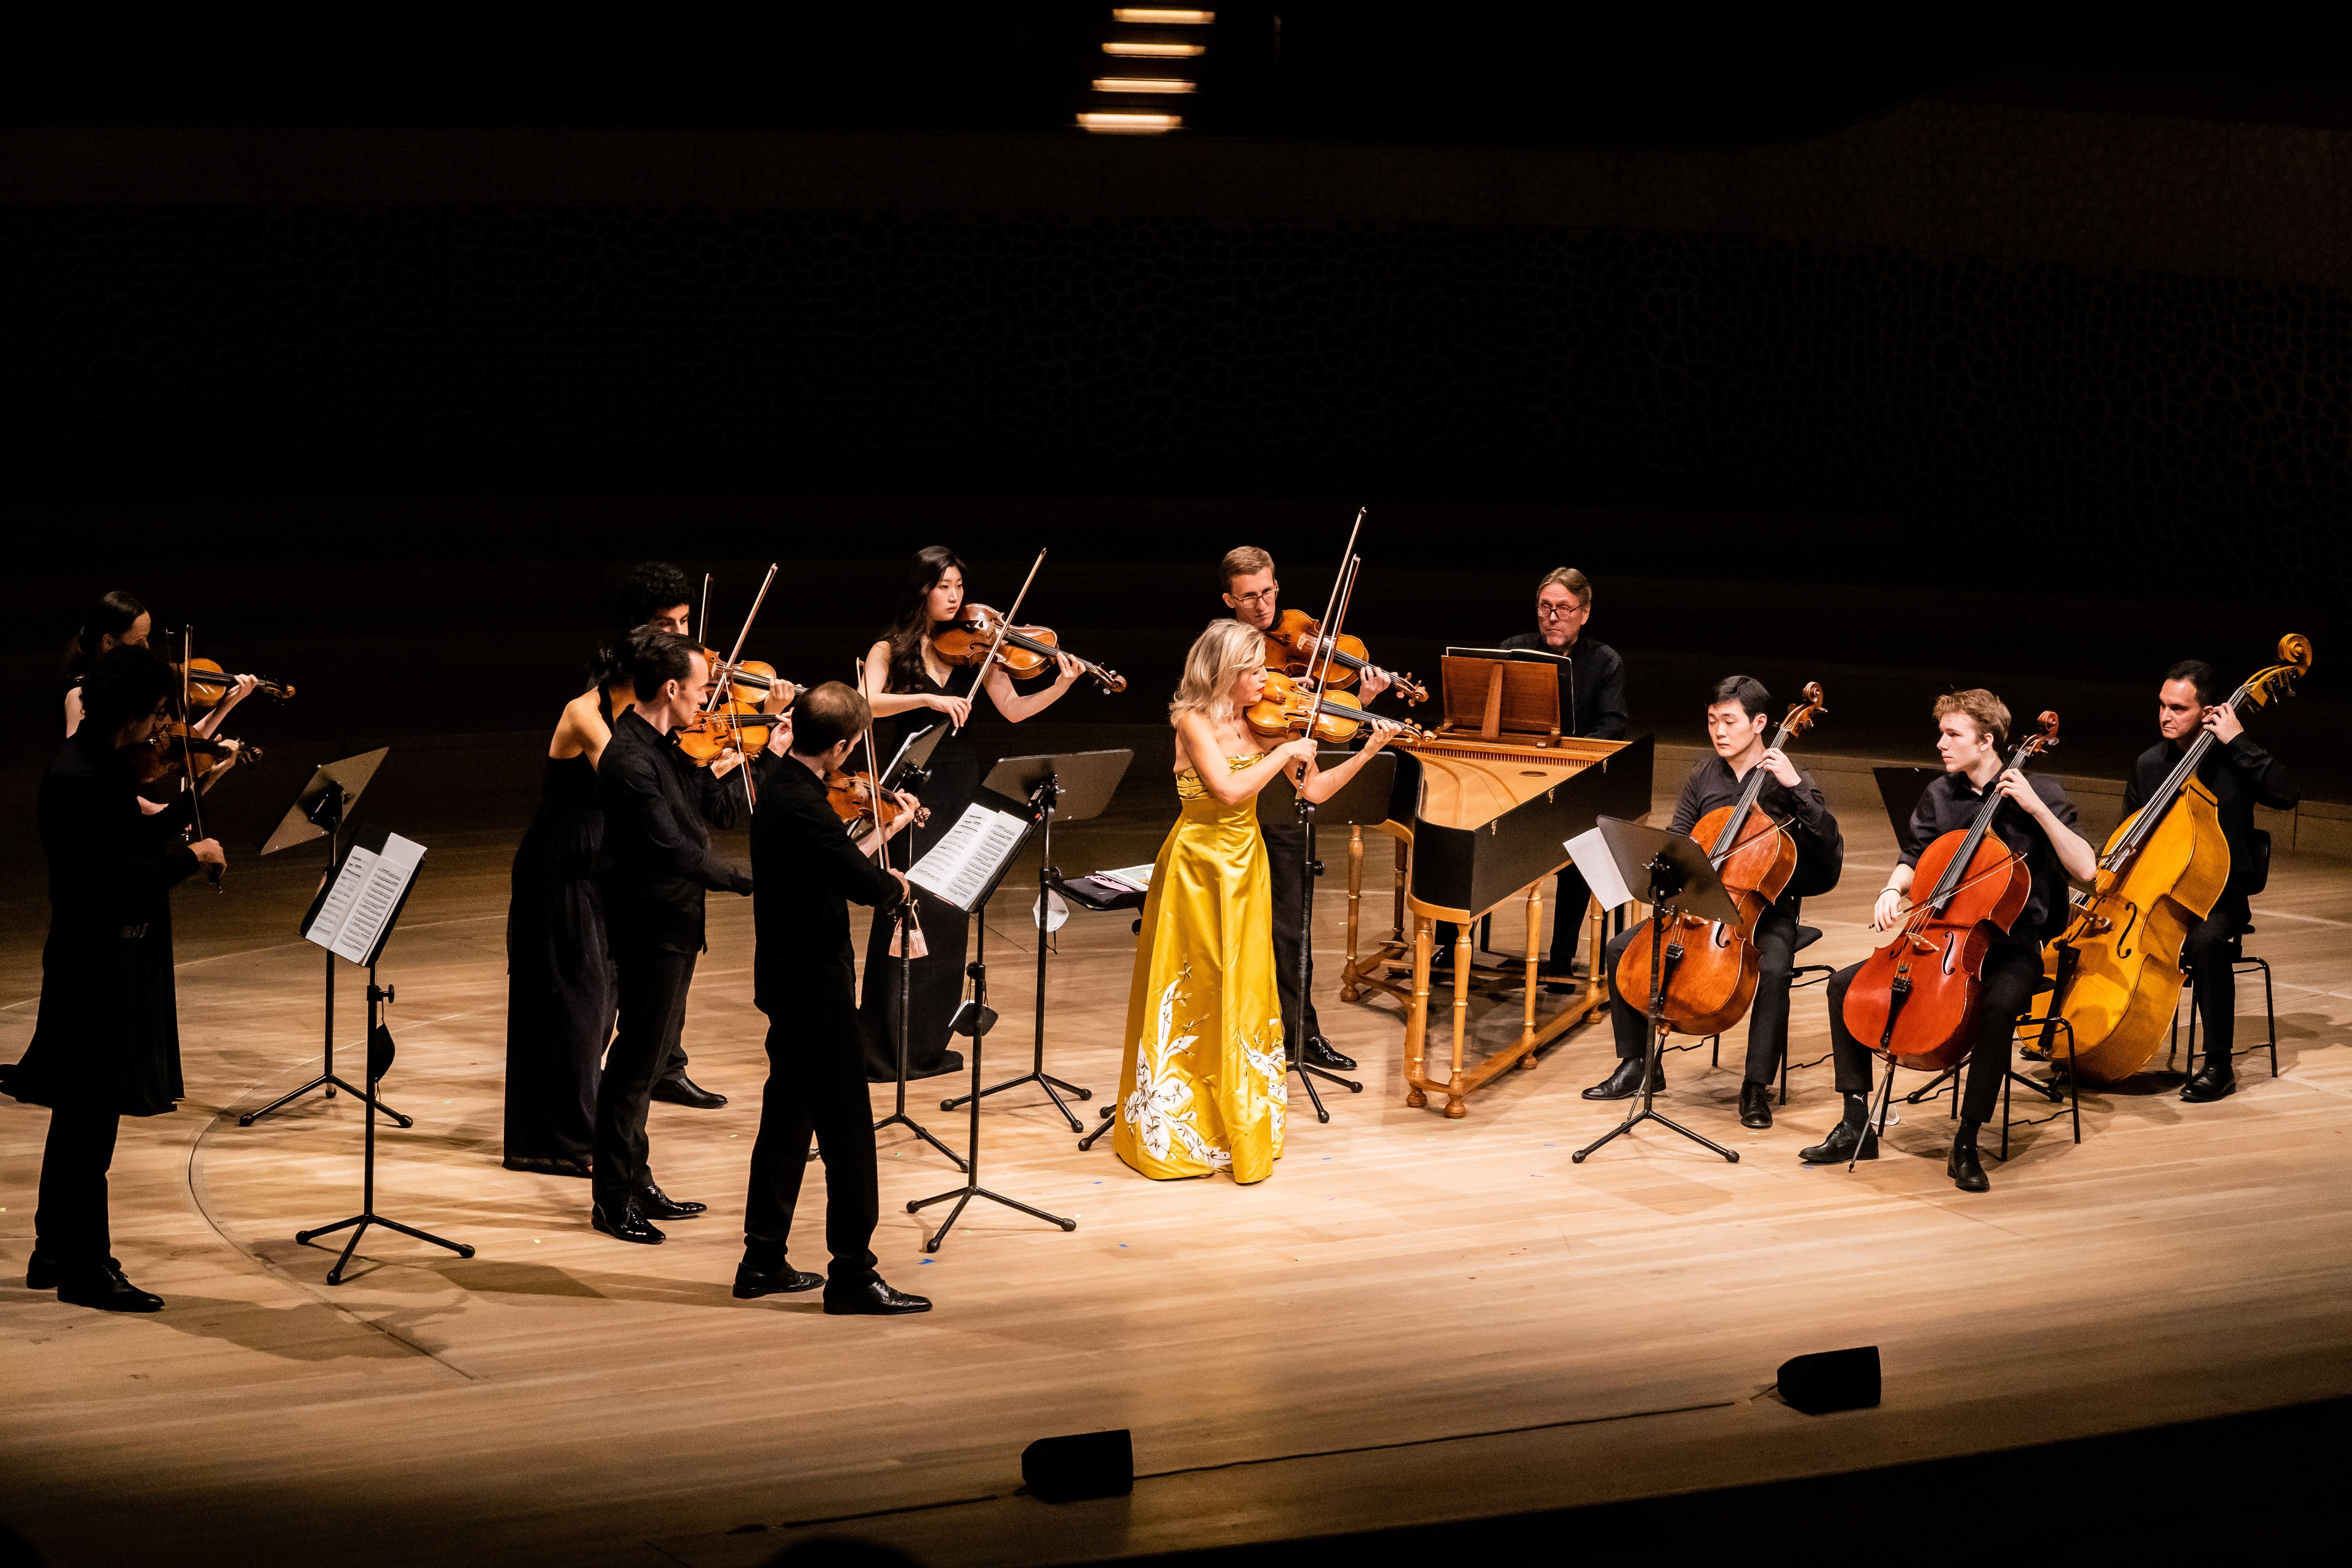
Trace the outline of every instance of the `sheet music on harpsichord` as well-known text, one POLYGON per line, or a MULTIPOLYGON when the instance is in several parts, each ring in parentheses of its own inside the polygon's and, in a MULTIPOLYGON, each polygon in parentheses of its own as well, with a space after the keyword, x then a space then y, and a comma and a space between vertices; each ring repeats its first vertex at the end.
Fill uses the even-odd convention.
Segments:
POLYGON ((966 911, 973 910, 987 895, 1025 838, 1031 824, 1029 817, 979 801, 970 805, 953 826, 908 872, 908 881, 966 911))
POLYGON ((404 900, 426 848, 397 834, 386 832, 381 847, 371 848, 356 843, 348 847, 336 877, 314 906, 301 931, 306 940, 355 963, 366 964, 380 948, 404 900))

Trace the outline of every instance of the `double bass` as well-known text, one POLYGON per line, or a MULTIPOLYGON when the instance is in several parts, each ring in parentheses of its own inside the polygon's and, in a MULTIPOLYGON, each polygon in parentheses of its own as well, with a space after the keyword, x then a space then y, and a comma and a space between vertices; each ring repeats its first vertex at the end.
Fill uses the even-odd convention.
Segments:
MULTIPOLYGON (((1969 827, 1945 834, 1925 848, 1915 866, 1913 890, 1925 887, 1890 941, 1859 966, 1843 1000, 1843 1020, 1857 1040, 1905 1068, 1939 1072, 1966 1059, 1974 1046, 1983 994, 1982 964, 1993 942, 2009 931, 2032 896, 2032 877, 2026 858, 1989 830, 2007 797, 1999 790, 1997 775, 1969 827)), ((2004 774, 2058 744, 2059 715, 2047 710, 2038 716, 2036 731, 2022 739, 2002 767, 2004 774)))
MULTIPOLYGON (((1738 800, 1709 813, 1694 825, 1691 837, 1708 845, 1709 860, 1741 914, 1738 926, 1682 913, 1668 934, 1664 954, 1667 975, 1661 990, 1666 1025, 1672 1032, 1697 1036, 1718 1034, 1747 1015, 1759 982, 1760 958, 1753 940, 1757 922, 1786 889, 1798 865, 1797 846, 1786 825, 1756 807, 1769 772, 1760 763, 1752 768, 1738 800)), ((1652 949, 1646 941, 1627 945, 1613 975, 1617 995, 1648 997, 1652 984, 1652 949)), ((1802 689, 1803 701, 1789 709, 1769 747, 1782 750, 1825 711, 1822 685, 1811 681, 1802 689)))
MULTIPOLYGON (((2210 913, 2229 883, 2231 858, 2212 793, 2195 775, 2217 742, 2211 731, 2200 730, 2157 792, 2112 834, 2102 851, 2092 889, 2074 900, 2068 927, 2044 951, 2044 973, 2054 988, 2037 1000, 2036 1016, 2063 1016, 2074 1035, 2071 1070, 2084 1082, 2112 1085, 2141 1070, 2169 1035, 2184 982, 2180 954, 2189 931, 2210 913)), ((2314 652, 2307 638, 2290 633, 2278 643, 2279 663, 2259 671, 2234 691, 2224 706, 2231 710, 2293 695, 2294 683, 2311 666, 2314 652)))

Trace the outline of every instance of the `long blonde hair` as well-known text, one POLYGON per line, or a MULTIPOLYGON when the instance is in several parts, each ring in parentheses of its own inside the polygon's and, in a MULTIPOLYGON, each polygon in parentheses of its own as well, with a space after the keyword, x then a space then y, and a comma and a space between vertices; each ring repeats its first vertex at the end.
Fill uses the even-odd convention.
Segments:
POLYGON ((1264 636, 1256 628, 1232 617, 1212 622, 1198 637, 1187 655, 1182 679, 1169 705, 1171 726, 1187 714, 1202 713, 1216 723, 1231 717, 1231 691, 1238 672, 1265 662, 1264 636))

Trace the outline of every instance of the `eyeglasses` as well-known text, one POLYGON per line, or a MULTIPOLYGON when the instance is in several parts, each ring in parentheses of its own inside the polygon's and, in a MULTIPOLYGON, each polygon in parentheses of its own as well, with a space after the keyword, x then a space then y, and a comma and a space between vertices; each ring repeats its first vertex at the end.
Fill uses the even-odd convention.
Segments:
POLYGON ((1237 604, 1253 605, 1273 602, 1278 594, 1279 586, 1277 583, 1264 591, 1234 595, 1237 604))
POLYGON ((1566 618, 1582 606, 1575 604, 1559 605, 1538 603, 1536 612, 1540 619, 1559 619, 1566 618))

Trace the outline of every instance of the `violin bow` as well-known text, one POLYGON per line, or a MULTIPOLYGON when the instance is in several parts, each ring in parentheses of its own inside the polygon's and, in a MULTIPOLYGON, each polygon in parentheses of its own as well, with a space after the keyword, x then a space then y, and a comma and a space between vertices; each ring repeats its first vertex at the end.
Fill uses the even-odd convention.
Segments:
MULTIPOLYGON (((725 676, 714 684, 711 695, 706 700, 705 712, 712 711, 730 686, 733 670, 753 625, 777 574, 777 564, 772 562, 724 667, 725 676)), ((756 815, 756 791, 751 778, 750 759, 745 757, 740 767, 748 810, 756 815)), ((740 755, 741 752, 741 717, 730 710, 730 727, 740 755)))
POLYGON ((703 581, 700 610, 696 625, 694 638, 698 643, 704 641, 708 626, 709 603, 712 574, 707 572, 703 581))
POLYGON ((1002 617, 998 632, 985 657, 981 660, 972 683, 967 693, 966 700, 968 704, 976 700, 981 687, 991 668, 1005 638, 1015 620, 1017 613, 1036 576, 1047 550, 1041 548, 1024 584, 1012 606, 1002 617))
MULTIPOLYGON (((883 867, 887 870, 889 862, 887 842, 881 836, 882 826, 879 801, 881 784, 873 742, 873 725, 870 716, 862 738, 867 759, 868 808, 876 840, 876 852, 883 867)), ((864 667, 862 661, 853 659, 854 685, 862 684, 864 667)))
MULTIPOLYGON (((198 842, 207 837, 204 830, 201 805, 201 791, 193 764, 192 727, 188 719, 190 694, 189 670, 192 655, 192 626, 183 625, 183 657, 180 664, 183 700, 180 739, 185 775, 184 788, 189 792, 194 838, 198 842)), ((223 890, 217 869, 207 868, 207 874, 216 894, 223 890)))

